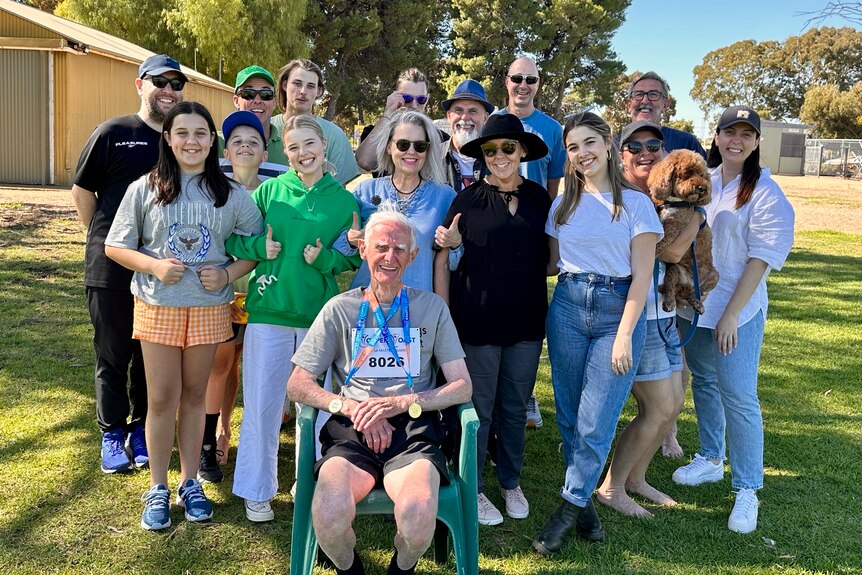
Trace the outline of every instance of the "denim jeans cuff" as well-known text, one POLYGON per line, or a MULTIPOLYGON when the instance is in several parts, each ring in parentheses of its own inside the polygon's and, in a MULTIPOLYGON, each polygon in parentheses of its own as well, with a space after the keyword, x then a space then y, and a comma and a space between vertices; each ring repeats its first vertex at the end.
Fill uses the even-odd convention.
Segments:
POLYGON ((586 507, 588 503, 588 500, 583 500, 574 496, 568 492, 564 489, 561 489, 560 494, 563 499, 572 504, 578 507, 586 507))
POLYGON ((733 481, 731 483, 732 488, 736 490, 748 489, 755 490, 759 490, 763 488, 763 482, 758 483, 753 485, 743 485, 733 481))
POLYGON ((701 457, 708 459, 718 459, 720 460, 722 464, 726 462, 727 458, 724 456, 716 454, 712 454, 704 452, 700 452, 701 457))

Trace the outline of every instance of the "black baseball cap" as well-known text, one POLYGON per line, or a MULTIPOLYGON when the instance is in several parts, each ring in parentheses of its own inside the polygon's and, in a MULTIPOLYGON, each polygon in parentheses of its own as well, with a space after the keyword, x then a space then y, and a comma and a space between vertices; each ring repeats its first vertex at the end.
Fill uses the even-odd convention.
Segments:
POLYGON ((727 128, 738 123, 744 123, 749 125, 756 130, 757 134, 761 135, 761 121, 759 116, 755 110, 748 106, 742 105, 728 107, 721 115, 718 125, 719 130, 727 128))

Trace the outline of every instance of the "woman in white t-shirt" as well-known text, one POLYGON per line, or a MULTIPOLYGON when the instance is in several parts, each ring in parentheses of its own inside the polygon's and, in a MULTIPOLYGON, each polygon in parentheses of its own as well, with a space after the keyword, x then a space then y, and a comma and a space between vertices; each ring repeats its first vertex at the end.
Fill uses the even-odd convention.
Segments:
POLYGON ((609 126, 600 116, 587 112, 572 117, 565 126, 563 137, 567 152, 564 194, 554 200, 545 229, 550 237, 551 270, 560 272, 546 323, 558 425, 563 441, 563 455, 567 467, 561 504, 533 540, 534 549, 545 556, 558 552, 569 532, 576 527, 580 537, 592 541, 604 538, 604 532, 591 500, 605 463, 620 413, 628 397, 645 339, 646 322, 644 306, 652 271, 656 242, 664 233, 651 200, 640 191, 626 189, 618 152, 612 140, 609 126))
MULTIPOLYGON (((769 170, 759 166, 760 118, 749 106, 733 106, 723 111, 708 157, 708 164, 712 169, 712 201, 707 207, 707 220, 713 232, 713 259, 720 281, 704 302, 705 309, 692 340, 685 345, 687 363, 693 375, 692 386, 701 450, 691 463, 676 470, 672 479, 677 483, 691 486, 723 479, 726 450, 725 436, 732 455, 732 486, 736 493, 735 504, 728 520, 728 529, 746 534, 756 529, 758 514, 757 490, 763 487, 763 424, 757 390, 758 367, 768 303, 766 278, 770 270, 782 268, 793 242, 794 211, 778 185, 771 179, 769 170)), ((691 308, 679 308, 680 331, 688 329, 692 315, 691 308)))
MULTIPOLYGON (((620 435, 606 477, 596 493, 597 500, 625 514, 640 517, 651 517, 652 513, 630 498, 627 492, 635 493, 648 500, 663 505, 676 505, 676 501, 646 482, 646 471, 652 458, 682 407, 684 396, 682 381, 683 364, 675 318, 676 311, 665 312, 662 306, 663 299, 650 282, 646 306, 647 325, 646 340, 634 380, 632 392, 637 401, 638 413, 620 435)), ((647 192, 647 180, 652 169, 664 156, 663 136, 659 125, 642 120, 630 124, 623 128, 620 143, 623 168, 629 185, 647 192)), ((660 262, 678 262, 689 249, 700 227, 701 218, 694 218, 689 226, 656 253, 660 262)), ((663 281, 664 264, 660 268, 659 284, 663 281)))

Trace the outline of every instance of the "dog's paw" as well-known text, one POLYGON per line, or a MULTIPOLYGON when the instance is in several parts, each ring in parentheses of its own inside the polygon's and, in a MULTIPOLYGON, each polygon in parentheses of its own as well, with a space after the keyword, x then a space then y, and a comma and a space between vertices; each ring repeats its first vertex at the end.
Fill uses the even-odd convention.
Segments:
POLYGON ((690 303, 692 307, 697 313, 701 315, 703 314, 705 310, 703 305, 701 301, 696 299, 693 299, 690 303))

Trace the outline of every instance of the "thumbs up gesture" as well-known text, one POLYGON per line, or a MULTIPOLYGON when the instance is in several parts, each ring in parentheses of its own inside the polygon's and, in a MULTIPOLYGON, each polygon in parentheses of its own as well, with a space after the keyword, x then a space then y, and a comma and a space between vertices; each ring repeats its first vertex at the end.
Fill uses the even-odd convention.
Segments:
POLYGON ((303 256, 306 262, 310 265, 315 261, 323 247, 321 243, 320 238, 317 238, 316 245, 307 244, 303 252, 303 256))
POLYGON ((353 223, 351 227, 347 232, 347 241, 351 246, 356 247, 358 240, 364 238, 364 229, 360 228, 359 221, 359 215, 355 212, 353 212, 353 223))
POLYGON ((267 225, 266 244, 266 256, 268 260, 272 260, 276 258, 280 252, 281 248, 280 242, 274 241, 272 238, 272 229, 270 225, 267 225))
POLYGON ((438 226, 435 232, 435 243, 442 248, 458 248, 462 243, 462 237, 458 228, 461 212, 455 215, 451 224, 448 228, 444 226, 438 226))

